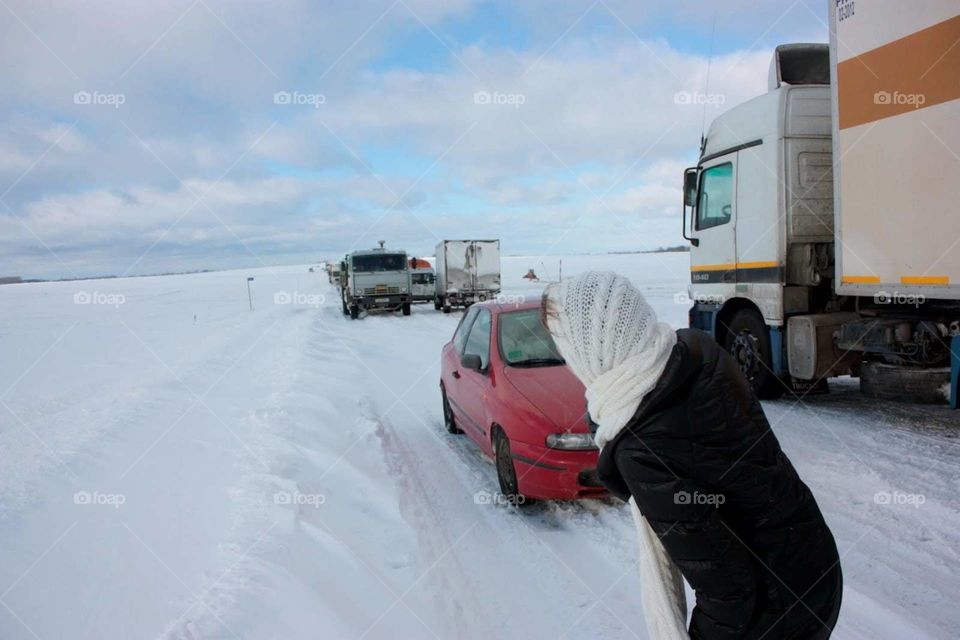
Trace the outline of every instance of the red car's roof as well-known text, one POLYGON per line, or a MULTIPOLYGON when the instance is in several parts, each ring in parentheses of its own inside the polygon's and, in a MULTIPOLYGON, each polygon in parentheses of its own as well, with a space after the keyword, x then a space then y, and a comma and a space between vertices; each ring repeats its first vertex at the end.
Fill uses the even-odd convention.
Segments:
POLYGON ((506 302, 498 300, 493 300, 477 303, 472 306, 478 306, 484 308, 488 308, 495 313, 502 313, 535 309, 539 309, 541 305, 541 298, 539 294, 532 298, 528 298, 518 302, 506 302))

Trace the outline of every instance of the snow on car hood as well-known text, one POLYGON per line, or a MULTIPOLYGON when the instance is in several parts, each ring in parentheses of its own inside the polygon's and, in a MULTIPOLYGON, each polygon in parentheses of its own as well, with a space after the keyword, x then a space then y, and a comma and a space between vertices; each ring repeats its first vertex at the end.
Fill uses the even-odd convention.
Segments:
POLYGON ((525 398, 557 427, 559 431, 584 432, 588 431, 585 415, 586 407, 584 387, 567 366, 515 367, 507 366, 504 370, 504 375, 520 394, 525 398))

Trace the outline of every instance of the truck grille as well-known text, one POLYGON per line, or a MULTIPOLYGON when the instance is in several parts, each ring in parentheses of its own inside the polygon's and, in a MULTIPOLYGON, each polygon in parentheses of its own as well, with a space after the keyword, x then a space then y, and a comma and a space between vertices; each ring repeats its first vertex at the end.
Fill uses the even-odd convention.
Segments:
POLYGON ((364 293, 368 295, 395 294, 400 294, 399 287, 395 286, 377 286, 375 287, 368 287, 364 289, 364 293))

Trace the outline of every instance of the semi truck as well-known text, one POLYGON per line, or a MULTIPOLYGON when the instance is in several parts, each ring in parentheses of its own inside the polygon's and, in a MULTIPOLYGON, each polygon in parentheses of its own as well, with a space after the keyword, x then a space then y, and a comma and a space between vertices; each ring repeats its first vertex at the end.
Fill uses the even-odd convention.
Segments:
POLYGON ((436 270, 434 303, 435 309, 448 313, 455 307, 468 307, 474 303, 494 298, 500 293, 501 285, 500 250, 499 240, 443 240, 437 245, 435 255, 436 270))
POLYGON ((930 0, 907 7, 897 0, 829 0, 831 44, 790 44, 775 48, 766 93, 718 115, 702 138, 698 165, 684 171, 683 235, 691 243, 690 326, 708 331, 734 355, 761 398, 822 390, 828 377, 847 375, 859 376, 861 390, 871 397, 957 404, 960 363, 960 109, 960 5, 954 0, 930 0))
POLYGON ((406 252, 399 250, 389 250, 384 247, 385 243, 380 240, 378 248, 356 251, 346 255, 340 266, 340 288, 343 315, 349 315, 351 319, 357 319, 361 313, 373 310, 386 311, 401 311, 404 316, 411 314, 411 276, 406 252))
POLYGON ((415 303, 433 301, 435 296, 435 272, 431 264, 426 260, 419 258, 411 257, 409 261, 411 276, 411 287, 412 301, 415 303))

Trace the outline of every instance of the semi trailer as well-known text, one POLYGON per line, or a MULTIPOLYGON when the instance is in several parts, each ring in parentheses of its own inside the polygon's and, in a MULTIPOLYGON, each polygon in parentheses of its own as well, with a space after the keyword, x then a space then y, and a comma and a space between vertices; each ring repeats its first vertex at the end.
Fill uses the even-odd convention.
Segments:
POLYGON ((960 147, 960 6, 955 0, 928 0, 907 9, 898 0, 875 0, 869 3, 829 0, 831 44, 797 44, 777 46, 771 65, 767 92, 718 116, 702 138, 698 165, 684 171, 683 235, 691 243, 690 326, 708 331, 733 354, 761 397, 776 397, 788 390, 806 394, 837 375, 858 375, 862 392, 874 397, 957 404, 960 355, 960 147))

